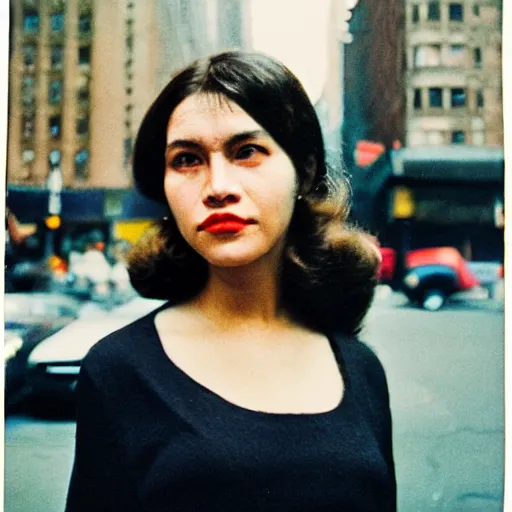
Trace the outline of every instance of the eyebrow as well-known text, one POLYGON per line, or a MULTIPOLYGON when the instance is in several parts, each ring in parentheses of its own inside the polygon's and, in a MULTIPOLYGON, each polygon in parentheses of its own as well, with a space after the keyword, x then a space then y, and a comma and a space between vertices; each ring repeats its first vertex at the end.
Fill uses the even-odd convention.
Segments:
MULTIPOLYGON (((271 137, 265 130, 258 130, 248 131, 235 134, 230 137, 224 142, 223 146, 228 148, 245 141, 248 140, 261 137, 271 137)), ((176 148, 184 148, 198 150, 202 149, 203 145, 196 140, 190 139, 176 139, 167 144, 166 148, 166 152, 176 148)))

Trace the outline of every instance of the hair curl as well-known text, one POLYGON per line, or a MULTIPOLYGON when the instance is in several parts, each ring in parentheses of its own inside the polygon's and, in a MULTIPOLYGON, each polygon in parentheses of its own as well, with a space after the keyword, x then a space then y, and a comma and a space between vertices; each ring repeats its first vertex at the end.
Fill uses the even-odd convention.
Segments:
MULTIPOLYGON (((265 55, 241 52, 226 52, 196 62, 174 77, 151 106, 139 129, 134 152, 134 179, 139 190, 148 197, 164 202, 163 186, 166 125, 175 107, 186 97, 196 93, 213 94, 237 103, 267 131, 289 156, 296 169, 302 199, 297 201, 287 235, 281 270, 280 303, 294 319, 317 330, 340 332, 350 335, 357 334, 373 298, 380 255, 365 233, 347 224, 350 200, 349 186, 345 177, 335 177, 327 170, 324 145, 320 125, 313 107, 297 78, 281 63, 265 55)), ((127 256, 132 285, 142 296, 168 300, 176 303, 183 302, 199 294, 208 280, 208 266, 206 261, 190 247, 180 234, 173 217, 169 216, 148 229, 127 256)))

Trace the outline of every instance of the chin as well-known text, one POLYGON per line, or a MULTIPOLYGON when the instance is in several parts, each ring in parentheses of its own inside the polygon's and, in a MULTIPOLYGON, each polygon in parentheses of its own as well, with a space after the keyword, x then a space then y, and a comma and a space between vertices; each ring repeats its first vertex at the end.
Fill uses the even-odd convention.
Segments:
POLYGON ((223 268, 234 268, 246 266, 251 264, 260 259, 264 255, 256 254, 222 254, 224 255, 217 254, 213 255, 209 253, 205 258, 209 265, 216 267, 223 268))
POLYGON ((221 268, 232 268, 246 266, 256 262, 266 256, 271 250, 271 248, 253 247, 239 247, 226 245, 222 247, 210 248, 209 250, 203 251, 201 255, 208 263, 210 265, 221 268))

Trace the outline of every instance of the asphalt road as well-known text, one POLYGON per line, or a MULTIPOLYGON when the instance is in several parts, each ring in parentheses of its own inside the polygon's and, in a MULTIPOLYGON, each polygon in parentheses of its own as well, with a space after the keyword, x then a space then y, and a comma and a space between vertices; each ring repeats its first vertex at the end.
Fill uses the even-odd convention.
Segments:
MULTIPOLYGON (((502 304, 491 301, 458 302, 439 312, 431 313, 405 307, 399 296, 379 297, 368 316, 362 337, 380 356, 388 375, 394 424, 394 445, 400 512, 420 512, 434 510, 456 512, 492 512, 502 510, 503 489, 504 399, 503 371, 504 349, 502 304)), ((42 421, 19 415, 9 417, 6 422, 5 479, 5 512, 62 512, 73 456, 74 422, 64 420, 42 421)))

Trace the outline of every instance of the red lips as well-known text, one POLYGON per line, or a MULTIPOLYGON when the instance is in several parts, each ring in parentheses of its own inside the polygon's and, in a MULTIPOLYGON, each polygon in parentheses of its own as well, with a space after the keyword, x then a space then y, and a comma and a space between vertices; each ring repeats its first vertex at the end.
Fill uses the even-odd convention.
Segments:
POLYGON ((237 233, 244 229, 246 226, 255 223, 252 220, 239 217, 233 214, 226 213, 224 214, 211 214, 198 228, 199 231, 206 231, 214 234, 233 233, 237 233))

